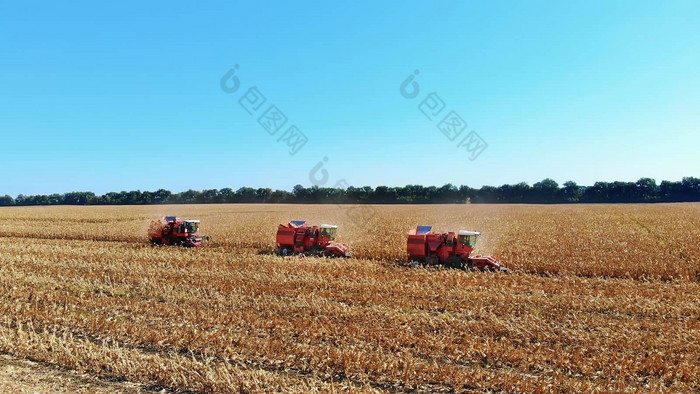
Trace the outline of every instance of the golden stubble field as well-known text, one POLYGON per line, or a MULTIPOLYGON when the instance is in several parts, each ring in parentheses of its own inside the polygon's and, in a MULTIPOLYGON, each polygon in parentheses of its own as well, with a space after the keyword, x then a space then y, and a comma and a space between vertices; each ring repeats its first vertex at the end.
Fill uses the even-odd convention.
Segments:
POLYGON ((700 391, 700 204, 660 204, 656 205, 464 205, 374 206, 375 215, 362 224, 352 220, 346 207, 331 205, 205 205, 122 207, 36 207, 0 209, 0 352, 107 378, 141 383, 153 388, 200 391, 410 391, 617 391, 664 390, 677 392, 700 391), (476 251, 498 257, 513 270, 511 275, 405 267, 405 232, 418 224, 431 224, 438 230, 470 229, 483 232, 476 251), (339 224, 339 241, 349 243, 353 259, 283 258, 272 254, 277 224, 293 219, 339 224), (202 219, 202 232, 215 238, 206 249, 149 247, 145 233, 151 220, 169 214, 202 219))

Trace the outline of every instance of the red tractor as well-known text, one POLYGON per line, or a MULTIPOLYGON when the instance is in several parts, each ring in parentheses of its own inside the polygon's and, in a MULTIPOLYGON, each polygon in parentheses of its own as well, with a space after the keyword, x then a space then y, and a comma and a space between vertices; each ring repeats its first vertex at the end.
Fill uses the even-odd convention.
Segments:
POLYGON ((460 230, 457 234, 453 232, 443 233, 434 233, 431 226, 418 226, 408 232, 407 249, 410 261, 430 265, 441 264, 450 267, 464 269, 476 269, 494 271, 509 271, 502 264, 492 257, 470 257, 470 254, 474 249, 479 232, 460 230))
POLYGON ((205 240, 209 241, 211 237, 198 235, 200 221, 191 219, 183 220, 174 216, 167 216, 163 218, 164 219, 152 221, 148 233, 152 245, 172 245, 190 247, 202 247, 202 241, 205 240))
POLYGON ((277 229, 276 240, 279 254, 285 256, 297 253, 306 253, 320 255, 346 257, 350 257, 347 246, 341 243, 335 242, 335 238, 337 234, 338 226, 334 225, 323 224, 319 226, 308 226, 305 221, 292 221, 287 224, 280 224, 277 229))

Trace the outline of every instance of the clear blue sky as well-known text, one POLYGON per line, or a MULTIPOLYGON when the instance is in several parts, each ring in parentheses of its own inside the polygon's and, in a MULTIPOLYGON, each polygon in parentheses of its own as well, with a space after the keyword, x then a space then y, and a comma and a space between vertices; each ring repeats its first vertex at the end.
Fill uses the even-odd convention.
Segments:
POLYGON ((251 186, 289 189, 297 183, 310 187, 309 170, 326 156, 327 187, 344 178, 350 185, 463 184, 475 186, 538 181, 549 176, 560 183, 569 180, 588 185, 598 180, 634 181, 643 176, 672 180, 700 174, 700 1, 648 1, 513 2, 509 1, 309 2, 301 5, 284 2, 127 2, 4 2, 0 3, 0 144, 4 165, 0 194, 33 194, 74 191, 173 190, 251 186), (267 133, 239 104, 239 99, 253 85, 268 99, 261 110, 274 103, 299 129, 310 141, 293 157, 283 143, 267 133), (436 92, 450 110, 455 110, 468 124, 489 146, 474 161, 436 128, 440 119, 429 121, 417 107, 430 92, 436 92), (410 100, 399 94, 399 85, 417 68, 420 96, 410 100), (241 87, 232 95, 222 92, 219 80, 236 64, 241 87))

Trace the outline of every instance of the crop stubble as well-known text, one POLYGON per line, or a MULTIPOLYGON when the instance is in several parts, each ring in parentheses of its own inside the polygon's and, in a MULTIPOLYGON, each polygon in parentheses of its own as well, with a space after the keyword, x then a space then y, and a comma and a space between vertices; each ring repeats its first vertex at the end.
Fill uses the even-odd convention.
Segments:
POLYGON ((203 391, 318 390, 454 390, 563 391, 664 389, 675 391, 698 391, 700 370, 700 251, 700 204, 664 204, 660 205, 491 206, 479 205, 376 206, 377 215, 364 223, 354 223, 342 208, 331 205, 207 205, 193 206, 16 208, 0 210, 0 351, 114 379, 124 379, 158 387, 203 391), (483 232, 476 251, 502 259, 514 272, 510 275, 405 268, 405 232, 417 224, 432 224, 439 230, 473 229, 483 232), (276 224, 293 219, 340 224, 339 240, 350 244, 354 259, 284 258, 272 254, 276 224), (150 219, 172 213, 202 219, 202 229, 215 240, 203 250, 146 246, 145 232, 150 219))

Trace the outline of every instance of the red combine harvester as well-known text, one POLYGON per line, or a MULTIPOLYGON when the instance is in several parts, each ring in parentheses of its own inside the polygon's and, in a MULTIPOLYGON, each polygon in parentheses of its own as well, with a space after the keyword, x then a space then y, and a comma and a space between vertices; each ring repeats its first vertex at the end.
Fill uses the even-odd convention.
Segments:
POLYGON ((346 257, 350 257, 347 246, 341 243, 335 242, 338 226, 325 224, 318 226, 308 226, 305 221, 292 221, 287 224, 280 224, 277 231, 276 238, 277 247, 280 255, 286 256, 296 253, 306 253, 320 255, 346 257))
POLYGON ((183 220, 174 216, 167 216, 163 218, 164 219, 152 221, 148 233, 152 245, 171 245, 191 247, 202 247, 202 241, 205 240, 209 241, 211 238, 207 236, 198 236, 200 220, 183 220))
POLYGON ((431 226, 417 226, 417 228, 409 231, 407 243, 407 249, 410 261, 431 265, 441 264, 449 267, 465 269, 477 268, 483 270, 508 272, 508 269, 492 257, 470 257, 470 254, 474 249, 479 232, 460 230, 457 234, 453 232, 443 233, 434 233, 431 226))

